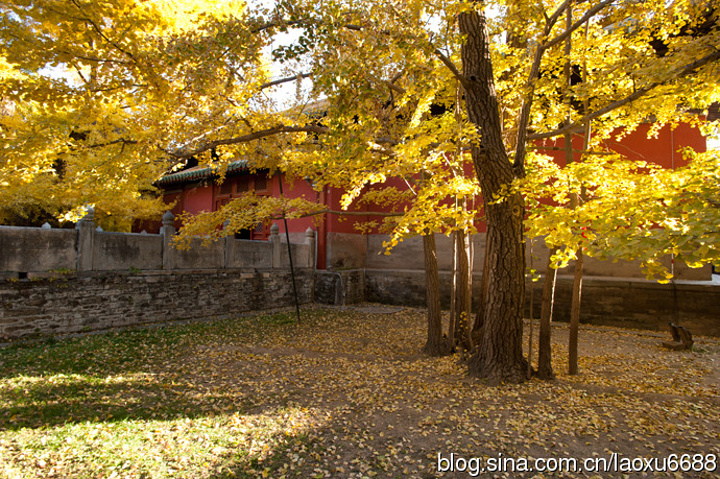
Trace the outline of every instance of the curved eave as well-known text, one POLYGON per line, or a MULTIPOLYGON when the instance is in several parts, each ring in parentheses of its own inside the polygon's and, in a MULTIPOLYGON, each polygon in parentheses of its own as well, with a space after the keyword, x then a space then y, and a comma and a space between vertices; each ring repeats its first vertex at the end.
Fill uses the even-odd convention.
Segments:
MULTIPOLYGON (((156 186, 161 187, 192 182, 210 178, 216 175, 219 170, 217 167, 211 167, 199 168, 195 168, 168 174, 163 176, 155 182, 156 186)), ((238 160, 229 164, 226 171, 226 175, 244 173, 249 171, 247 160, 238 160)))

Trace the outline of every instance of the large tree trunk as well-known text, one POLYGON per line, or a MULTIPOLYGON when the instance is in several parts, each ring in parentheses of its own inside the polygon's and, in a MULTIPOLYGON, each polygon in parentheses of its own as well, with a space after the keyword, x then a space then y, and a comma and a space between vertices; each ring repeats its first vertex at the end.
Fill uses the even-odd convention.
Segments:
POLYGON ((442 336, 442 324, 441 307, 439 289, 439 279, 435 240, 432 232, 423 235, 424 256, 426 279, 427 310, 428 330, 428 335, 424 350, 429 356, 439 356, 445 354, 446 350, 446 346, 442 336))
POLYGON ((487 222, 489 251, 488 268, 485 272, 488 283, 487 300, 484 311, 482 338, 469 363, 470 372, 493 383, 508 382, 520 382, 527 379, 527 368, 522 352, 522 313, 524 302, 525 284, 524 280, 525 260, 523 245, 523 227, 524 201, 518 193, 510 195, 500 202, 489 202, 494 196, 501 193, 502 187, 511 183, 516 176, 516 172, 508 158, 502 139, 498 102, 494 84, 485 15, 480 11, 461 12, 458 19, 461 33, 466 39, 461 48, 468 117, 479 129, 482 136, 482 145, 472 145, 471 152, 475 168, 483 193, 487 222))
POLYGON ((479 344, 482 336, 482 332, 484 317, 485 305, 487 301, 488 282, 487 280, 488 276, 487 272, 489 268, 490 249, 489 238, 486 234, 485 254, 484 255, 483 270, 480 291, 480 299, 478 302, 478 309, 472 331, 473 344, 479 344))

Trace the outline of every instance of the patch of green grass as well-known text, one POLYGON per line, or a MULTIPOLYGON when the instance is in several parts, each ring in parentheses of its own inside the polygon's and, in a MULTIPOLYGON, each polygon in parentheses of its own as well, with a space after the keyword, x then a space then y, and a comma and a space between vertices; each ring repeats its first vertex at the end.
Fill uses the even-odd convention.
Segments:
POLYGON ((91 421, 49 428, 20 430, 12 438, 3 440, 0 447, 3 457, 9 459, 0 468, 2 477, 41 477, 50 471, 57 471, 59 477, 142 477, 153 478, 176 477, 236 477, 239 471, 253 470, 264 450, 270 450, 285 439, 282 422, 270 420, 253 424, 237 414, 220 415, 192 418, 182 417, 166 420, 124 420, 113 422, 91 421), (237 432, 246 426, 254 429, 254 441, 248 441, 246 436, 237 432), (256 448, 253 443, 262 444, 256 448))
POLYGON ((13 344, 0 350, 0 455, 0 477, 42 477, 51 470, 63 477, 129 476, 135 477, 234 477, 242 470, 253 470, 252 463, 269 448, 287 441, 286 426, 298 413, 265 416, 245 415, 247 409, 258 402, 258 398, 212 386, 204 380, 214 375, 213 366, 201 357, 204 345, 253 343, 284 328, 292 328, 296 317, 290 312, 106 333, 65 339, 13 344), (259 444, 264 445, 258 450, 252 449, 259 444))

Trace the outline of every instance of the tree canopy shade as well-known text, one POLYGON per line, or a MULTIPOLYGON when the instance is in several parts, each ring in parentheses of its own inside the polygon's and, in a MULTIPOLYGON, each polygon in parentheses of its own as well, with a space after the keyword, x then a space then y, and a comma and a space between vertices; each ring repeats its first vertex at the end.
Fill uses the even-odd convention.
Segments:
MULTIPOLYGON (((238 158, 247 158, 253 165, 311 180, 316 188, 333 185, 346 191, 345 206, 359 200, 368 188, 394 178, 404 182, 411 194, 388 188, 372 190, 372 202, 391 202, 401 194, 395 241, 403 235, 473 228, 476 212, 447 206, 449 197, 471 197, 482 191, 488 235, 488 284, 482 321, 483 334, 470 366, 474 373, 495 381, 523 381, 527 370, 520 346, 524 284, 524 196, 508 186, 525 175, 528 142, 582 130, 589 121, 593 124, 592 148, 611 135, 621 135, 645 121, 654 120, 656 127, 681 121, 700 122, 697 111, 720 99, 717 83, 720 36, 715 3, 699 1, 501 2, 386 0, 370 3, 345 0, 282 1, 268 9, 250 9, 241 3, 110 0, 105 2, 44 0, 0 3, 2 98, 16 106, 13 113, 2 117, 3 140, 0 160, 1 208, 15 208, 19 198, 36 197, 71 217, 81 206, 92 203, 100 214, 139 217, 161 206, 143 194, 160 174, 192 157, 221 167, 238 158), (313 90, 292 109, 279 109, 265 92, 288 80, 310 76, 313 90), (290 28, 298 31, 297 42, 272 50, 272 58, 287 65, 288 78, 272 78, 269 53, 274 36, 290 28), (308 108, 309 100, 326 99, 321 119, 308 108), (562 72, 567 61, 583 80, 565 81, 562 72), (561 46, 570 38, 573 46, 569 53, 561 46), (463 174, 471 163, 474 175, 463 174)), ((229 206, 225 216, 237 229, 244 226, 243 208, 229 206)), ((308 214, 312 205, 298 206, 298 214, 308 214)))

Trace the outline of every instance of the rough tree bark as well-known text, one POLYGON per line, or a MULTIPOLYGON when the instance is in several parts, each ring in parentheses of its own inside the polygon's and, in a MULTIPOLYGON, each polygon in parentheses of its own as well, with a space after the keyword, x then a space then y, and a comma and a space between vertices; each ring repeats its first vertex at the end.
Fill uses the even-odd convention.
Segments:
POLYGON ((482 330, 483 326, 485 305, 487 301, 487 293, 488 287, 487 274, 489 262, 489 255, 490 247, 489 238, 486 236, 485 250, 480 291, 480 299, 478 302, 478 310, 476 314, 475 321, 472 330, 472 334, 473 344, 479 344, 482 336, 482 330))
POLYGON ((485 14, 478 7, 477 11, 462 12, 458 18, 460 32, 466 38, 461 48, 466 106, 469 120, 477 126, 482 136, 482 145, 472 145, 471 151, 475 169, 483 192, 487 222, 487 235, 490 248, 486 273, 488 282, 487 301, 484 308, 482 338, 469 362, 470 373, 488 379, 490 383, 519 382, 527 380, 527 365, 522 353, 522 313, 524 302, 525 284, 524 280, 525 262, 523 243, 523 223, 524 203, 520 194, 513 194, 498 202, 488 202, 516 177, 522 174, 522 166, 516 169, 510 162, 502 139, 499 106, 494 84, 485 14))
POLYGON ((427 312, 428 328, 428 338, 423 350, 427 354, 431 356, 439 356, 445 354, 446 350, 446 345, 442 335, 442 321, 439 288, 439 279, 435 240, 433 233, 423 234, 423 243, 426 278, 427 312))

